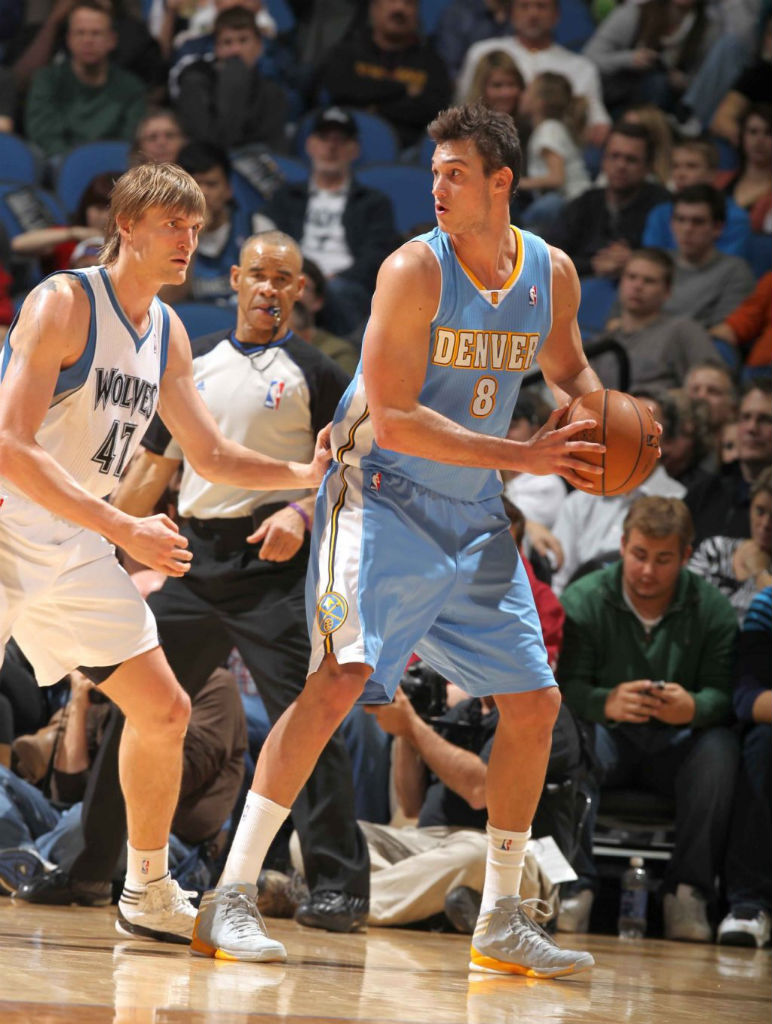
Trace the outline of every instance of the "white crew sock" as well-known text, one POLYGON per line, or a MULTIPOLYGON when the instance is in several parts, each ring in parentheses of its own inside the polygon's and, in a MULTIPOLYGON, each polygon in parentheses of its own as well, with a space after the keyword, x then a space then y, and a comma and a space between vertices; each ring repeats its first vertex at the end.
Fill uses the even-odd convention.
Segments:
POLYGON ((524 864, 526 847, 531 834, 530 828, 525 832, 513 832, 497 829, 488 823, 486 829, 488 840, 485 880, 481 903, 480 912, 483 913, 493 909, 497 900, 504 896, 518 895, 524 864))
POLYGON ((290 809, 284 807, 257 793, 250 791, 247 795, 242 815, 218 886, 239 882, 254 884, 257 880, 267 851, 279 829, 290 813, 290 809))
POLYGON ((168 844, 158 850, 141 850, 133 848, 130 843, 127 843, 127 868, 125 884, 131 888, 140 888, 165 876, 168 872, 168 844))

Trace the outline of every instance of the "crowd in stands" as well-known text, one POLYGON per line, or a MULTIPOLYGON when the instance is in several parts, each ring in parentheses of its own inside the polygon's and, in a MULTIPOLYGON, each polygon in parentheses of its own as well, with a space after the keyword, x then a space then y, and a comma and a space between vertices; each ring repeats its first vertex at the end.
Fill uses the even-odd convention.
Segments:
MULTIPOLYGON (((672 798, 677 839, 662 884, 665 935, 676 939, 765 945, 772 939, 772 743, 772 5, 769 0, 450 0, 281 0, 14 0, 0 13, 0 339, 28 291, 47 274, 98 263, 112 183, 129 165, 176 161, 196 179, 207 200, 206 220, 186 282, 161 294, 182 316, 192 338, 210 331, 201 314, 219 309, 219 334, 249 329, 235 272, 245 242, 254 232, 280 231, 297 240, 304 259, 290 320, 297 344, 316 350, 293 358, 318 383, 325 365, 337 397, 356 367, 378 267, 400 242, 433 226, 427 122, 452 102, 477 102, 512 116, 522 136, 525 170, 512 206, 512 220, 569 253, 583 282, 579 324, 589 358, 604 385, 629 391, 649 404, 663 428, 661 461, 631 494, 602 498, 571 489, 560 477, 504 476, 506 508, 535 589, 549 654, 565 699, 534 836, 552 835, 578 877, 558 895, 532 864, 530 893, 551 898, 558 929, 588 930, 600 881, 592 852, 593 826, 606 789, 629 785, 672 798), (591 813, 576 820, 577 792, 587 794, 591 813)), ((301 854, 281 832, 264 881, 261 907, 337 930, 349 923, 404 924, 446 915, 451 927, 472 930, 484 865, 484 778, 496 710, 421 667, 407 673, 394 708, 346 720, 340 744, 353 764, 355 820, 351 819, 350 895, 364 901, 365 839, 370 859, 370 911, 314 905, 295 872, 320 873, 312 840, 326 831, 306 805, 297 817, 301 854), (427 713, 414 696, 415 678, 441 698, 427 713), (389 825, 397 807, 416 827, 389 825), (427 731, 441 738, 427 758, 427 731)), ((0 889, 34 901, 91 904, 109 901, 124 824, 119 815, 101 821, 119 841, 89 860, 95 788, 121 730, 90 684, 76 675, 40 692, 22 653, 11 645, 0 673, 0 889)), ((275 710, 249 656, 231 637, 218 667, 196 680, 172 866, 190 888, 206 888, 221 864, 250 775, 240 766, 255 757, 275 710)), ((551 397, 525 381, 508 436, 525 441, 548 420, 551 397)))

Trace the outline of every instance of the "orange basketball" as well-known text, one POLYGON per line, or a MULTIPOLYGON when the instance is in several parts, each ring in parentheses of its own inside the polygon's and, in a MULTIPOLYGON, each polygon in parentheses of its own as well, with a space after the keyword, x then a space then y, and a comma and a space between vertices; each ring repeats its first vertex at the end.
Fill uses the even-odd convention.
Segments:
POLYGON ((652 413, 642 401, 616 390, 606 389, 591 392, 575 399, 560 419, 558 426, 562 427, 574 421, 593 418, 596 422, 596 427, 573 436, 575 440, 584 440, 606 445, 606 453, 596 456, 581 455, 587 461, 603 467, 604 473, 599 477, 588 477, 586 485, 577 485, 582 490, 592 494, 610 496, 624 494, 638 487, 652 472, 659 456, 659 444, 657 427, 652 413))

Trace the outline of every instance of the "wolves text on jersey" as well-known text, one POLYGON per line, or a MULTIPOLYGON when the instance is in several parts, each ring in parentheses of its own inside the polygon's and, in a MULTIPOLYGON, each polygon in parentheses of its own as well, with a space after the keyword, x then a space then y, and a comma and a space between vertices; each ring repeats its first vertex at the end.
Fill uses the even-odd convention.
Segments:
POLYGON ((458 330, 439 326, 435 332, 431 362, 436 365, 463 369, 523 372, 530 368, 537 350, 540 337, 539 333, 525 333, 504 331, 458 330))
POLYGON ((158 385, 130 374, 125 374, 113 367, 109 371, 102 368, 95 368, 95 409, 101 405, 104 409, 109 404, 131 410, 132 415, 136 410, 148 420, 154 415, 158 385))

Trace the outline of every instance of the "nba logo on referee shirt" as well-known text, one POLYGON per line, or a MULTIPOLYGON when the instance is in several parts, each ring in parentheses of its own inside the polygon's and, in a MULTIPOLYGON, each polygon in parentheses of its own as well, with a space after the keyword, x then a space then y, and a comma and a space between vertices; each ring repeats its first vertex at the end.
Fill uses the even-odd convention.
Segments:
POLYGON ((280 404, 281 398, 285 389, 285 382, 281 380, 272 380, 269 385, 264 404, 265 407, 271 409, 278 409, 280 404))

